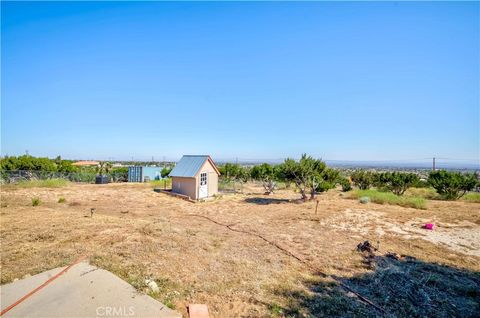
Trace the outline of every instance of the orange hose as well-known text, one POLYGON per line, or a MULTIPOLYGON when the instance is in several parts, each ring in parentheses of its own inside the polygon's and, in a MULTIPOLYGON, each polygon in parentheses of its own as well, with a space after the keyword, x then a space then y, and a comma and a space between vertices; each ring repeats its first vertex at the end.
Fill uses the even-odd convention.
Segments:
POLYGON ((8 307, 1 311, 0 316, 2 316, 6 313, 31 296, 38 291, 46 286, 54 280, 66 272, 72 267, 80 262, 87 257, 85 256, 78 257, 79 258, 64 269, 55 275, 50 278, 41 285, 31 291, 8 307))

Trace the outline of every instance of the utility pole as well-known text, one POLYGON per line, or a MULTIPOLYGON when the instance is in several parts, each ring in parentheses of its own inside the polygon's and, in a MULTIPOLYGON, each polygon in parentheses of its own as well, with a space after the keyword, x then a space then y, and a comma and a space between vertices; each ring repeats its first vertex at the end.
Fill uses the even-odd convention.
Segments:
POLYGON ((433 157, 433 161, 432 170, 435 171, 436 169, 436 159, 437 158, 433 157))

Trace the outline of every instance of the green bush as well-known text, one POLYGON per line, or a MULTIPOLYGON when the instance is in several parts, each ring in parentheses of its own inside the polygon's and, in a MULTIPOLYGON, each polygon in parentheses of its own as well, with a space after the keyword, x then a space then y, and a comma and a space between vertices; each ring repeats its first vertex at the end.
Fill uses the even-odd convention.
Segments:
POLYGON ((397 205, 405 207, 410 207, 418 209, 426 209, 426 200, 422 198, 410 196, 411 197, 403 196, 398 196, 390 192, 383 192, 372 189, 368 190, 353 190, 350 197, 355 199, 359 199, 363 197, 368 197, 372 203, 384 204, 397 205))
POLYGON ((415 173, 394 172, 384 172, 377 175, 375 179, 375 182, 377 186, 385 189, 392 192, 396 195, 403 195, 407 189, 415 184, 419 181, 419 177, 415 173))
POLYGON ((32 206, 36 206, 40 205, 41 201, 40 198, 36 197, 35 197, 31 199, 32 205, 32 206))
POLYGON ((459 172, 451 172, 443 170, 434 171, 429 174, 428 181, 441 197, 447 200, 457 200, 463 196, 469 191, 473 190, 478 182, 477 177, 474 173, 470 174, 469 173, 463 174, 459 172))
POLYGON ((350 180, 346 178, 340 178, 339 183, 341 185, 342 189, 343 192, 347 192, 352 190, 352 186, 350 180))
POLYGON ((358 171, 354 171, 351 175, 351 179, 355 186, 362 190, 366 190, 370 188, 374 183, 376 174, 374 172, 363 170, 356 170, 358 171))

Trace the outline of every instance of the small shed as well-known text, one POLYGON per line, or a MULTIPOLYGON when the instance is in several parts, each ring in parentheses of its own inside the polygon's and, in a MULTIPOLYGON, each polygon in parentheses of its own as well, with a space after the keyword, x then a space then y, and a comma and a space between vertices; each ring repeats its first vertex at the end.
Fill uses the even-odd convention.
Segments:
POLYGON ((210 197, 218 193, 218 177, 220 173, 214 162, 209 155, 184 155, 169 174, 172 179, 172 192, 188 196, 194 200, 210 197))

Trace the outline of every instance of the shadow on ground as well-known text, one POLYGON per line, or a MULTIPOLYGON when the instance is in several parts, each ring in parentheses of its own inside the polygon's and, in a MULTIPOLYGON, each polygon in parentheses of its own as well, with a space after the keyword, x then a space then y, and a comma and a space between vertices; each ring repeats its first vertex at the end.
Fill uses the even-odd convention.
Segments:
POLYGON ((291 202, 290 200, 286 199, 270 198, 255 197, 251 198, 246 198, 244 202, 249 203, 261 205, 278 204, 287 203, 291 202))
POLYGON ((291 290, 283 288, 274 289, 275 294, 287 300, 287 305, 283 307, 273 303, 269 305, 273 316, 282 317, 479 317, 480 309, 480 273, 437 264, 419 261, 412 257, 376 256, 365 260, 365 264, 372 270, 367 274, 346 278, 336 277, 332 279, 323 278, 320 273, 309 280, 303 282, 305 289, 291 290), (382 308, 385 312, 377 309, 361 300, 353 293, 340 286, 341 282, 382 308))

